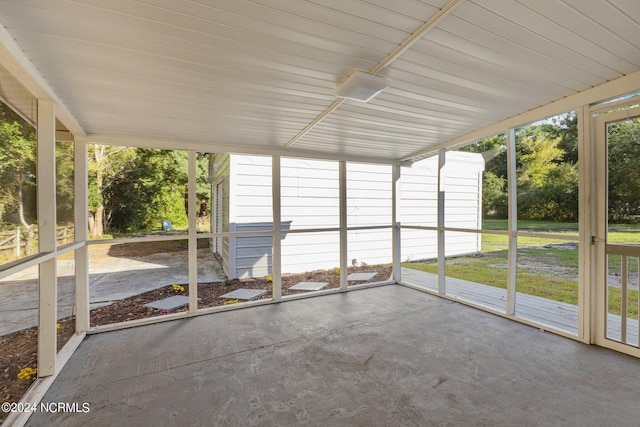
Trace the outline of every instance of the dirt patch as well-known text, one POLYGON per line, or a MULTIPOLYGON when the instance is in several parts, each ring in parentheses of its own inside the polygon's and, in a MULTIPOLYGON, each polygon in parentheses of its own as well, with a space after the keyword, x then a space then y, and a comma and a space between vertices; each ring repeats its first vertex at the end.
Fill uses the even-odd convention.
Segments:
MULTIPOLYGON (((91 327, 98 326, 163 315, 168 313, 168 311, 143 306, 146 304, 176 295, 189 296, 188 284, 177 284, 183 287, 185 291, 175 291, 172 286, 167 286, 114 302, 112 304, 91 310, 91 327)), ((272 298, 272 282, 264 278, 253 278, 251 279, 234 279, 223 282, 203 283, 198 284, 198 309, 224 305, 225 301, 220 296, 241 288, 268 291, 257 299, 267 299, 272 298)), ((339 288, 340 275, 333 270, 317 270, 304 273, 282 275, 282 296, 301 294, 301 291, 290 291, 289 288, 302 281, 330 283, 325 289, 339 288)), ((377 272, 376 276, 368 282, 357 282, 365 283, 389 280, 392 273, 391 267, 368 267, 350 267, 347 273, 370 272, 377 272)), ((185 306, 172 312, 183 312, 187 310, 185 306)))
MULTIPOLYGON (((38 332, 37 327, 33 327, 5 335, 0 337, 0 369, 2 369, 0 387, 0 402, 18 402, 31 385, 33 381, 25 381, 17 376, 23 368, 37 368, 37 340, 38 332)), ((75 329, 75 318, 69 317, 58 321, 59 326, 57 341, 57 350, 60 351, 66 342, 73 336, 75 329)), ((0 411, 0 425, 9 414, 0 411)))
POLYGON ((536 257, 524 256, 519 256, 517 265, 519 269, 525 270, 533 273, 551 277, 559 277, 578 282, 578 268, 564 266, 550 263, 549 259, 536 257))
MULTIPOLYGON (((607 286, 619 288, 623 287, 622 286, 622 277, 620 273, 612 273, 610 272, 607 276, 607 286)), ((629 272, 627 278, 627 287, 630 289, 639 289, 639 278, 637 272, 629 272)))
MULTIPOLYGON (((28 367, 37 367, 37 327, 32 327, 0 337, 0 367, 2 374, 0 389, 2 402, 18 402, 33 382, 18 379, 19 370, 28 367)), ((167 311, 143 306, 144 304, 176 295, 189 295, 188 284, 178 284, 185 289, 177 291, 171 286, 166 286, 90 310, 91 327, 159 316, 170 313, 167 311)), ((268 299, 272 297, 272 282, 266 278, 257 278, 253 279, 237 279, 220 282, 198 284, 199 309, 224 305, 226 300, 219 298, 224 294, 240 288, 265 290, 268 292, 258 299, 268 299)), ((282 296, 305 293, 298 291, 289 291, 290 287, 302 281, 330 283, 325 289, 339 288, 340 275, 334 270, 318 270, 299 274, 286 274, 282 276, 282 296)), ((350 282, 349 285, 390 280, 393 268, 384 266, 368 266, 366 267, 349 267, 348 273, 377 272, 376 276, 368 282, 350 282)), ((58 340, 58 351, 73 334, 75 329, 75 318, 59 319, 58 340)), ((0 412, 0 424, 7 415, 0 412)), ((183 312, 187 310, 185 306, 173 312, 183 312)), ((131 256, 131 252, 127 251, 126 256, 131 256)))

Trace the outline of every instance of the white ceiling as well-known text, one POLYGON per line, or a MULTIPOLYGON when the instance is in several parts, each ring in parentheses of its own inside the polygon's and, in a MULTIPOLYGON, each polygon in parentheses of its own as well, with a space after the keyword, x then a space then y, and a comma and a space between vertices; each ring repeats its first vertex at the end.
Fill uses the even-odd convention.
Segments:
POLYGON ((197 148, 210 151, 231 150, 391 161, 423 157, 434 149, 503 120, 628 75, 640 71, 640 1, 634 0, 268 0, 0 0, 0 21, 12 39, 84 131, 89 141, 197 148), (392 86, 368 103, 335 101, 334 89, 354 68, 387 76, 392 86), (411 38, 416 31, 423 31, 420 37, 411 38))

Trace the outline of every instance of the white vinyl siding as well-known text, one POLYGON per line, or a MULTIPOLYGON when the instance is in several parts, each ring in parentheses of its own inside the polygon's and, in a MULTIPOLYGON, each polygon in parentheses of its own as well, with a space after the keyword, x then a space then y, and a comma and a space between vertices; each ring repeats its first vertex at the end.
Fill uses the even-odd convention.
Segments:
MULTIPOLYGON (((443 169, 445 197, 445 227, 478 230, 482 228, 482 211, 481 207, 482 201, 482 173, 484 169, 484 160, 481 155, 462 152, 447 152, 446 157, 447 161, 443 169)), ((465 254, 481 250, 481 233, 466 233, 446 232, 445 237, 445 256, 451 256, 465 254)))
MULTIPOLYGON (((213 220, 213 224, 221 224, 221 230, 213 229, 216 231, 225 232, 229 232, 230 198, 230 154, 212 154, 212 165, 213 169, 212 178, 212 185, 222 191, 222 197, 215 197, 218 194, 214 194, 214 205, 213 211, 216 217, 213 220), (222 219, 216 216, 222 214, 222 219), (221 202, 223 206, 219 206, 221 202)), ((236 258, 230 249, 228 236, 217 240, 221 243, 220 247, 215 248, 217 253, 222 259, 222 265, 227 276, 231 276, 234 269, 230 263, 236 258)))
MULTIPOLYGON (((481 230, 481 212, 482 174, 484 170, 484 160, 480 154, 453 151, 446 153, 446 163, 443 169, 443 176, 445 196, 445 227, 481 230)), ((437 226, 438 166, 437 156, 416 163, 409 168, 402 168, 401 173, 400 212, 399 218, 403 225, 437 226)), ((437 258, 437 232, 402 229, 402 261, 437 258)), ((454 256, 481 251, 481 235, 477 233, 462 233, 446 232, 445 237, 446 243, 445 256, 454 256)))
MULTIPOLYGON (((281 158, 282 273, 286 274, 338 267, 339 263, 339 235, 338 231, 314 233, 287 233, 287 230, 339 228, 339 201, 338 162, 330 161, 281 158)), ((230 155, 229 192, 229 231, 272 231, 271 180, 271 157, 230 155)), ((347 163, 347 222, 349 227, 372 226, 391 226, 392 200, 391 166, 347 163)), ((448 213, 454 220, 447 226, 478 229, 479 225, 481 175, 483 168, 482 156, 476 154, 449 152, 445 187, 448 213)), ((428 159, 402 170, 399 219, 406 224, 435 226, 437 210, 437 159, 428 159)), ((227 273, 232 277, 251 277, 271 274, 272 252, 272 236, 248 236, 231 238, 229 254, 233 259, 225 263, 236 267, 227 273)), ((372 264, 391 263, 391 228, 371 230, 352 230, 348 232, 348 264, 372 264)), ((437 248, 435 236, 425 239, 425 233, 402 229, 403 261, 434 258, 437 248)), ((447 255, 477 252, 479 248, 480 235, 466 233, 451 239, 447 244, 447 255)))
POLYGON ((290 221, 289 228, 294 229, 327 228, 339 228, 339 187, 338 162, 334 161, 306 160, 301 159, 281 158, 281 213, 282 221, 290 221))
MULTIPOLYGON (((236 155, 232 154, 230 164, 231 169, 230 184, 230 231, 264 231, 270 234, 273 228, 272 223, 272 189, 271 157, 261 156, 236 155)), ((229 276, 244 278, 271 275, 272 236, 261 236, 232 237, 230 243, 234 259, 229 263, 235 267, 229 276)))

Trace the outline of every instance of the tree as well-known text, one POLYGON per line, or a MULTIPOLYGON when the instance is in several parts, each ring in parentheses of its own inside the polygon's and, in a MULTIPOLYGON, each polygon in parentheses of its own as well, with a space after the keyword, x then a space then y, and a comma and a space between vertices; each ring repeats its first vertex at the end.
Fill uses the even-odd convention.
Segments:
POLYGON ((483 175, 482 200, 483 217, 487 218, 491 217, 496 218, 506 218, 508 213, 507 194, 507 177, 506 136, 501 134, 475 142, 459 149, 459 151, 478 153, 483 156, 485 163, 485 171, 483 175))
POLYGON ((66 225, 73 224, 74 216, 74 173, 74 147, 72 143, 68 142, 56 142, 56 212, 58 224, 64 224, 66 225))
POLYGON ((88 155, 89 189, 88 187, 89 223, 88 225, 91 236, 96 237, 100 237, 105 233, 107 218, 105 214, 105 192, 113 183, 118 176, 126 172, 135 153, 135 149, 127 147, 111 146, 98 144, 89 146, 88 155))
MULTIPOLYGON (((570 113, 539 124, 530 125, 517 130, 515 145, 518 218, 561 221, 577 221, 578 191, 577 147, 577 120, 575 114, 570 113)), ((497 135, 466 146, 461 151, 481 153, 485 160, 485 171, 483 175, 483 217, 489 217, 505 219, 508 215, 507 196, 507 170, 506 139, 504 135, 497 135)))
POLYGON ((109 221, 109 226, 116 231, 125 233, 158 228, 162 219, 171 219, 175 226, 187 226, 187 220, 185 206, 185 199, 187 180, 187 153, 183 151, 150 149, 137 148, 127 167, 114 177, 110 186, 105 189, 105 206, 107 210, 109 221))
MULTIPOLYGON (((163 219, 170 219, 175 226, 182 228, 188 226, 187 211, 187 183, 188 155, 186 151, 119 147, 96 145, 89 148, 89 203, 90 209, 89 226, 92 236, 99 236, 106 232, 130 233, 158 229, 163 219)), ((210 189, 208 181, 208 155, 199 154, 197 158, 197 196, 200 207, 199 216, 207 215, 209 209, 210 189)))
POLYGON ((551 139, 560 138, 557 147, 563 151, 562 162, 573 164, 578 164, 578 124, 576 112, 570 112, 551 119, 551 124, 545 125, 544 128, 551 139))
POLYGON ((608 192, 609 206, 608 211, 609 221, 616 222, 636 223, 640 221, 640 169, 637 164, 640 157, 640 120, 636 118, 609 124, 607 133, 608 155, 608 192))
POLYGON ((36 146, 35 129, 5 105, 0 104, 0 213, 4 219, 8 219, 12 222, 19 222, 27 231, 26 254, 30 255, 34 234, 33 225, 37 219, 35 198, 36 160, 36 146))
POLYGON ((566 153, 559 145, 561 138, 555 130, 555 126, 545 124, 541 125, 531 125, 519 130, 516 136, 516 156, 518 207, 518 219, 548 220, 557 221, 577 220, 578 192, 578 182, 577 165, 564 160, 566 153))

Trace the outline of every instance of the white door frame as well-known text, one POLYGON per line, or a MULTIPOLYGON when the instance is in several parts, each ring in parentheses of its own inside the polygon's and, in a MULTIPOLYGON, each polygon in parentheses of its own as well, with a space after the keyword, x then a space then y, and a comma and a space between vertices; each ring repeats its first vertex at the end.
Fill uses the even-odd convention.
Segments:
POLYGON ((594 343, 598 345, 616 350, 640 358, 640 348, 607 338, 607 267, 607 252, 608 178, 607 124, 621 121, 626 119, 640 117, 640 108, 633 109, 621 110, 600 114, 593 119, 594 126, 593 131, 594 139, 593 150, 595 161, 596 173, 592 175, 595 180, 596 222, 595 234, 592 238, 592 243, 595 249, 595 261, 592 266, 596 286, 595 293, 595 326, 594 343))

